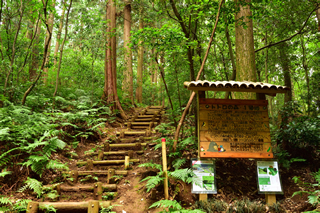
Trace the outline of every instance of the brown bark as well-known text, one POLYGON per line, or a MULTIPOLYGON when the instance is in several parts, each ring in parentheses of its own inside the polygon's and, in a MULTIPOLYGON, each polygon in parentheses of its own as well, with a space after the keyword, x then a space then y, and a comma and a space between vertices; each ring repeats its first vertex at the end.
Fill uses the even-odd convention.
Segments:
MULTIPOLYGON (((284 83, 287 87, 291 88, 291 76, 290 71, 289 58, 287 54, 287 51, 288 47, 286 43, 281 43, 279 46, 280 59, 280 63, 283 70, 284 78, 284 83)), ((292 101, 293 100, 292 91, 293 90, 288 90, 285 94, 284 102, 292 101)))
MULTIPOLYGON (((236 78, 236 67, 233 51, 230 37, 227 21, 225 18, 226 29, 225 27, 225 32, 227 40, 229 53, 231 61, 232 67, 232 75, 229 79, 230 81, 234 81, 236 78)), ((225 99, 228 99, 230 95, 230 92, 226 92, 225 95, 225 99)))
POLYGON ((37 75, 37 71, 39 67, 39 62, 38 58, 39 54, 39 41, 41 30, 41 21, 40 21, 36 24, 35 29, 35 35, 34 42, 31 55, 31 62, 29 66, 29 80, 32 81, 34 80, 37 75))
MULTIPOLYGON (((23 98, 22 99, 21 104, 24 105, 26 101, 27 96, 28 96, 37 83, 40 78, 42 74, 45 62, 45 56, 47 55, 48 49, 48 44, 49 44, 51 37, 50 38, 47 44, 47 45, 45 45, 43 56, 43 58, 40 70, 37 76, 33 82, 30 86, 26 91, 24 94, 23 98)), ((47 9, 45 4, 43 8, 44 13, 46 13, 47 9)), ((47 22, 46 24, 46 28, 48 28, 47 22)))
MULTIPOLYGON (((194 91, 192 92, 186 107, 182 115, 175 133, 174 138, 174 143, 173 148, 175 153, 179 137, 179 133, 186 115, 189 109, 194 97, 196 93, 194 91)), ((208 46, 206 53, 202 62, 202 64, 197 76, 196 80, 198 80, 204 68, 205 63, 208 56, 213 39, 219 19, 221 7, 224 2, 224 0, 221 0, 218 11, 214 28, 212 32, 208 46)))
MULTIPOLYGON (((251 81, 256 82, 256 73, 255 54, 254 49, 253 28, 252 19, 250 18, 252 15, 249 4, 251 3, 251 0, 245 0, 246 5, 240 5, 240 0, 235 0, 236 6, 238 10, 235 15, 236 25, 235 23, 236 41, 236 77, 237 81, 251 81)), ((240 99, 255 99, 256 97, 254 93, 239 93, 235 96, 240 99)), ((244 3, 241 1, 242 4, 244 3)))
POLYGON ((124 72, 124 81, 122 86, 124 95, 124 98, 130 98, 130 99, 132 103, 134 102, 133 91, 133 81, 132 60, 132 53, 130 45, 130 39, 131 33, 130 35, 131 27, 131 1, 127 1, 124 10, 124 46, 125 52, 124 50, 125 57, 124 55, 126 66, 126 68, 124 72))
POLYGON ((57 34, 57 38, 55 46, 54 54, 54 58, 53 63, 54 61, 53 73, 57 63, 57 56, 60 44, 61 34, 63 26, 65 12, 66 6, 65 8, 65 3, 64 1, 62 2, 63 6, 62 14, 61 14, 59 26, 57 34))
POLYGON ((310 112, 310 108, 311 104, 310 98, 311 100, 310 91, 310 81, 308 67, 306 51, 304 41, 302 35, 300 38, 301 42, 302 52, 302 63, 305 73, 306 82, 307 86, 307 113, 309 116, 310 112))
MULTIPOLYGON (((137 84, 136 95, 136 99, 137 103, 142 103, 142 93, 143 75, 143 60, 144 52, 142 44, 142 41, 139 41, 138 53, 138 57, 137 74, 137 84)), ((143 25, 142 8, 140 12, 139 26, 139 30, 141 30, 143 29, 143 25)))
MULTIPOLYGON (((49 39, 52 35, 53 28, 54 16, 53 12, 51 12, 47 21, 48 27, 47 32, 46 30, 45 46, 47 42, 49 42, 48 47, 48 53, 46 57, 45 65, 44 70, 44 78, 43 80, 45 84, 47 83, 48 73, 48 65, 50 56, 51 42, 51 38, 49 39)), ((53 0, 52 4, 54 4, 51 6, 55 7, 55 0, 53 0)))
POLYGON ((65 33, 64 38, 61 45, 60 50, 59 62, 57 72, 56 79, 56 83, 55 90, 53 96, 54 97, 56 96, 58 88, 59 82, 59 77, 60 71, 62 60, 63 53, 65 41, 66 41, 68 32, 68 27, 69 15, 72 4, 72 0, 70 0, 70 4, 67 12, 65 28, 65 33))
POLYGON ((107 33, 108 37, 108 43, 106 53, 106 61, 105 65, 107 65, 106 72, 107 76, 107 83, 105 83, 105 84, 104 98, 106 99, 106 103, 112 105, 111 109, 118 109, 120 113, 120 115, 123 119, 127 119, 127 117, 122 108, 117 94, 116 75, 116 56, 115 58, 116 52, 116 43, 115 34, 116 12, 115 3, 113 0, 109 0, 108 2, 107 9, 107 19, 111 19, 108 23, 107 33))
POLYGON ((13 71, 13 65, 15 60, 16 48, 16 44, 20 29, 21 25, 21 23, 23 15, 23 4, 22 0, 20 0, 19 17, 20 15, 19 19, 18 26, 14 39, 12 46, 12 51, 10 64, 10 68, 5 81, 4 90, 4 94, 6 94, 7 84, 8 86, 9 78, 10 76, 13 71))

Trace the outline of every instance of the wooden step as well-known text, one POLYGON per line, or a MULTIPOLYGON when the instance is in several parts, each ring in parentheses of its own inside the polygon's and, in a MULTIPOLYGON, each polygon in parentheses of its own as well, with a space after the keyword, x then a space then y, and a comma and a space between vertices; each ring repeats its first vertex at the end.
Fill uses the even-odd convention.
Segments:
MULTIPOLYGON (((103 152, 103 155, 128 155, 130 151, 132 151, 134 153, 139 154, 143 154, 144 151, 138 151, 130 150, 125 150, 127 151, 115 151, 103 152)), ((94 156, 100 154, 97 152, 92 153, 84 154, 87 156, 94 156)))
MULTIPOLYGON (((52 188, 58 191, 58 192, 60 195, 59 191, 66 192, 74 192, 85 191, 90 192, 94 191, 95 185, 95 184, 88 185, 88 184, 86 185, 74 186, 70 186, 56 185, 58 186, 52 185, 44 185, 44 187, 52 188)), ((116 191, 117 189, 117 185, 115 184, 102 184, 102 190, 105 191, 116 191)))
MULTIPOLYGON (((124 131, 124 134, 127 135, 145 135, 146 133, 146 131, 124 131)), ((156 131, 151 131, 152 134, 156 133, 156 131)), ((118 135, 120 135, 120 132, 115 133, 118 135)))
POLYGON ((48 206, 51 206, 57 210, 62 210, 66 211, 67 210, 71 211, 78 210, 84 210, 88 209, 88 212, 93 213, 99 212, 99 208, 107 208, 111 206, 111 202, 109 201, 104 201, 90 200, 92 201, 82 202, 39 202, 29 201, 26 213, 37 213, 39 208, 40 209, 44 209, 48 206))
MULTIPOLYGON (((103 160, 105 161, 101 160, 103 161, 92 161, 93 165, 107 165, 120 164, 124 164, 125 162, 125 160, 103 160)), ((140 159, 130 159, 129 162, 136 163, 140 162, 140 159)), ((87 161, 81 161, 76 163, 78 164, 76 165, 86 165, 87 163, 87 161)))
MULTIPOLYGON (((73 177, 76 172, 77 174, 77 176, 95 175, 108 175, 108 171, 107 170, 103 170, 87 171, 79 171, 75 170, 75 171, 66 172, 63 174, 71 174, 73 177)), ((126 176, 128 173, 128 171, 124 170, 115 170, 115 174, 118 175, 122 175, 126 176)))
POLYGON ((165 111, 157 112, 159 111, 148 111, 144 114, 147 115, 153 115, 157 113, 160 115, 165 114, 165 111))
MULTIPOLYGON (((151 122, 152 121, 152 117, 150 118, 139 118, 135 119, 135 122, 146 122, 150 121, 151 122)), ((155 120, 159 121, 160 119, 159 118, 155 118, 155 120)))
POLYGON ((150 109, 161 109, 165 107, 163 106, 150 106, 149 110, 150 109))
MULTIPOLYGON (((147 126, 150 125, 151 122, 131 122, 131 125, 137 126, 136 125, 140 126, 147 125, 147 126)), ((157 125, 157 122, 153 122, 154 125, 157 125)), ((126 122, 123 124, 127 125, 129 123, 126 122)))

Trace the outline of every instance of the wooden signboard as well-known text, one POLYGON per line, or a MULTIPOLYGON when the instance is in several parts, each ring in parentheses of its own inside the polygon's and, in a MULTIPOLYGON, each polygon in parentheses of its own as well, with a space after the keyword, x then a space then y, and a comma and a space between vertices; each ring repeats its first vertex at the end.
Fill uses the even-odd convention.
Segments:
POLYGON ((200 137, 199 150, 201 158, 269 158, 273 158, 270 134, 268 111, 267 107, 268 103, 266 100, 234 100, 212 99, 203 99, 199 98, 199 125, 200 137))

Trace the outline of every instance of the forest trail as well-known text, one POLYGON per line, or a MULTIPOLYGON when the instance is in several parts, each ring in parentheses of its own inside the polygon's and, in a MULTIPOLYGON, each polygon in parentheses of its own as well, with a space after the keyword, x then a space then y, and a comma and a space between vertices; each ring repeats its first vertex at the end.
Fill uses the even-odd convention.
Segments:
MULTIPOLYGON (((68 178, 66 183, 50 185, 44 186, 57 191, 59 197, 53 201, 49 202, 45 202, 33 201, 28 203, 27 213, 35 213, 47 206, 51 206, 60 212, 88 212, 92 213, 105 212, 133 212, 137 213, 148 212, 159 212, 161 209, 148 210, 149 206, 157 200, 148 199, 152 196, 143 190, 145 183, 139 182, 148 175, 144 168, 138 168, 139 163, 144 163, 148 162, 152 159, 156 160, 160 159, 160 154, 152 148, 155 135, 154 127, 160 124, 161 120, 161 116, 165 113, 163 106, 149 106, 136 113, 119 129, 113 137, 102 138, 102 144, 95 144, 95 147, 88 150, 88 147, 83 147, 83 156, 79 155, 80 158, 69 165, 70 172, 64 173, 68 178)), ((156 198, 156 191, 153 191, 152 199, 156 198)))

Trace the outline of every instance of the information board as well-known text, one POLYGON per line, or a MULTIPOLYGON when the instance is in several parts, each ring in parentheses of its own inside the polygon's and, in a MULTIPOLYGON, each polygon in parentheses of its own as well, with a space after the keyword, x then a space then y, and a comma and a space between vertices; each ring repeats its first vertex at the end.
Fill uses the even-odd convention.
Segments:
POLYGON ((218 158, 273 158, 269 126, 268 107, 267 109, 268 102, 265 100, 234 100, 212 99, 199 99, 199 124, 200 138, 199 149, 201 158, 209 158, 213 157, 218 158))
POLYGON ((201 194, 216 194, 217 192, 215 177, 215 165, 213 161, 200 161, 196 159, 191 160, 192 164, 192 168, 195 175, 193 179, 192 189, 192 193, 201 194))
POLYGON ((272 194, 281 193, 282 195, 282 189, 279 172, 278 162, 276 161, 257 161, 257 169, 258 183, 259 193, 262 194, 272 194))

